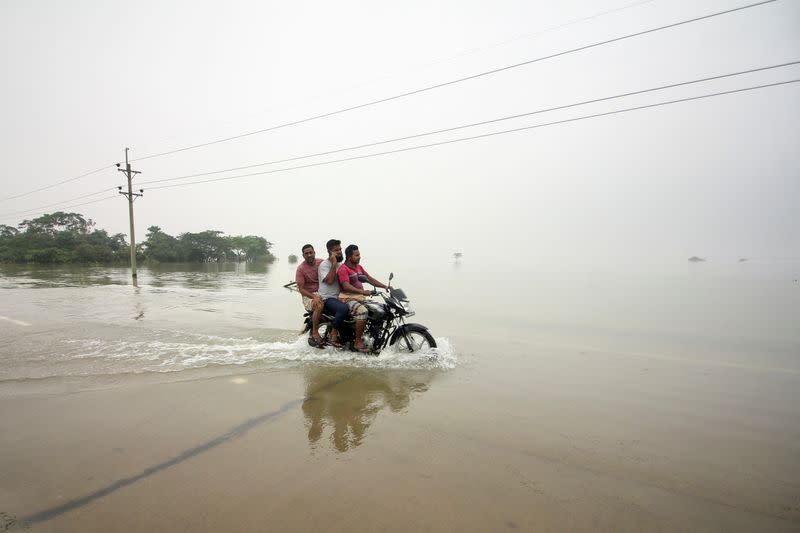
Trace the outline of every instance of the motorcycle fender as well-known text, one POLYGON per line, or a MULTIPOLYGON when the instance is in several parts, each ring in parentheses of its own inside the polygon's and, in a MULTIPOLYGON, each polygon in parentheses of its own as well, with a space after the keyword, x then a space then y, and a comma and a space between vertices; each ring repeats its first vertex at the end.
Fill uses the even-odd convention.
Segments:
POLYGON ((398 327, 394 332, 391 337, 389 343, 391 345, 395 344, 396 341, 403 336, 404 331, 411 329, 419 328, 427 331, 429 328, 421 324, 411 323, 407 323, 402 326, 398 327))

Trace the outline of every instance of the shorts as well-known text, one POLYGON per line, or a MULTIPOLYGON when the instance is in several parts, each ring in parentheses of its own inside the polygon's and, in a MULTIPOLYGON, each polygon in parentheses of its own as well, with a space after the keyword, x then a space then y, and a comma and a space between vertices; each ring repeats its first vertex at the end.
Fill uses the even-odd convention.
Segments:
MULTIPOLYGON (((313 299, 307 297, 303 295, 302 298, 302 302, 305 309, 305 310, 310 312, 313 311, 313 299)), ((318 296, 318 293, 313 293, 318 296)))
POLYGON ((368 311, 366 307, 356 300, 348 300, 346 303, 348 307, 353 318, 357 320, 365 320, 367 317, 368 311))

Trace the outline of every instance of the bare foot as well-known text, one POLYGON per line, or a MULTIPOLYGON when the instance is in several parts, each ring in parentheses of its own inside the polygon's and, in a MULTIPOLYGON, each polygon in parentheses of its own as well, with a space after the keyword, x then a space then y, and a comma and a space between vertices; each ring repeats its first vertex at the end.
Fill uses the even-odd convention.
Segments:
POLYGON ((336 335, 332 334, 329 338, 328 343, 333 346, 337 348, 341 348, 342 344, 339 342, 338 335, 336 335))

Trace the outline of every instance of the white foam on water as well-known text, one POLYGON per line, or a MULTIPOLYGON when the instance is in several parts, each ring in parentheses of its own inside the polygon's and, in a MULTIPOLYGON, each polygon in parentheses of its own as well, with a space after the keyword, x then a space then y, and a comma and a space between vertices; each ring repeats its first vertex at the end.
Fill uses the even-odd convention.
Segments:
POLYGON ((66 358, 76 360, 84 359, 102 363, 104 372, 112 371, 117 365, 120 372, 171 372, 206 367, 212 365, 237 365, 262 364, 272 365, 301 364, 317 364, 371 368, 428 369, 453 369, 459 360, 448 338, 436 338, 437 347, 416 353, 403 352, 389 346, 376 356, 330 348, 320 349, 309 346, 306 336, 300 336, 296 340, 287 342, 276 341, 266 342, 250 338, 229 338, 206 335, 191 335, 192 339, 170 340, 141 340, 137 341, 119 340, 78 339, 64 341, 72 347, 66 358))

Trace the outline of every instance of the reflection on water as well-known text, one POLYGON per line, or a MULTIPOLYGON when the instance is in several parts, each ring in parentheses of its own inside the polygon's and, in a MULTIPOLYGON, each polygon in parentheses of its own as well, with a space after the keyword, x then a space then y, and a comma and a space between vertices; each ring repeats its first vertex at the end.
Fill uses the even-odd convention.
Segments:
MULTIPOLYGON (((131 285, 130 268, 123 266, 46 265, 30 265, 0 264, 0 278, 4 278, 2 288, 16 288, 23 287, 36 288, 79 287, 101 285, 131 285)), ((188 263, 145 264, 138 268, 139 284, 156 287, 181 286, 191 289, 201 289, 220 290, 225 288, 231 277, 242 277, 267 274, 272 266, 271 262, 259 261, 260 262, 188 263)))
POLYGON ((129 283, 129 270, 120 268, 108 267, 89 267, 78 265, 29 265, 1 264, 0 269, 0 277, 4 278, 2 288, 20 288, 24 287, 33 288, 74 287, 80 286, 103 285, 124 285, 129 283), (123 276, 123 272, 128 272, 128 280, 123 276))
POLYGON ((425 392, 436 375, 435 371, 372 370, 364 369, 309 367, 305 372, 306 394, 302 407, 308 431, 309 444, 312 449, 328 441, 337 452, 345 452, 359 446, 366 437, 367 431, 380 411, 387 407, 392 413, 403 413, 409 405, 413 395, 425 392), (328 433, 327 439, 322 439, 328 433))
POLYGON ((146 269, 149 276, 148 284, 157 287, 173 286, 177 285, 190 289, 223 290, 228 284, 231 277, 238 278, 245 278, 252 275, 262 275, 268 273, 272 265, 270 262, 263 262, 244 263, 231 262, 219 263, 179 263, 152 265, 146 269))

